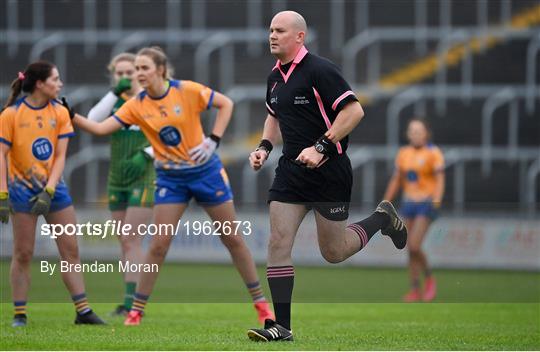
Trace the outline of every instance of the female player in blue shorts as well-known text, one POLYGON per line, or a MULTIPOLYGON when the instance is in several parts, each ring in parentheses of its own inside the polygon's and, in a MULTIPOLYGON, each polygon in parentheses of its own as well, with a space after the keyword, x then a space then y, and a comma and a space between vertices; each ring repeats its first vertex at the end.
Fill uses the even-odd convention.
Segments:
MULTIPOLYGON (((146 138, 138 126, 133 125, 119 130, 111 134, 111 154, 108 178, 108 202, 112 217, 117 223, 130 224, 133 228, 137 228, 139 224, 145 224, 151 221, 154 191, 155 173, 152 163, 153 152, 146 138)), ((109 92, 89 111, 88 119, 99 122, 104 120, 113 114, 128 100, 141 91, 137 81, 133 79, 135 72, 135 55, 131 53, 122 53, 115 56, 109 64, 108 68, 111 75, 114 88, 109 92)), ((121 245, 122 260, 131 264, 141 264, 145 261, 142 246, 143 236, 117 236, 121 245)), ((116 307, 112 315, 126 315, 132 307, 134 293, 139 274, 135 271, 129 271, 124 274, 125 289, 124 302, 116 307)))
POLYGON ((395 164, 395 171, 388 185, 384 199, 391 201, 397 194, 400 188, 403 188, 403 198, 401 212, 406 221, 406 225, 409 230, 409 235, 407 245, 409 252, 410 291, 402 298, 406 302, 413 302, 421 300, 432 301, 436 295, 436 282, 429 268, 426 256, 421 247, 423 241, 431 223, 435 219, 443 197, 444 189, 444 158, 441 150, 430 142, 430 131, 425 121, 416 117, 409 122, 407 130, 409 145, 399 149, 395 164), (420 285, 420 275, 423 271, 425 279, 423 291, 420 285))
MULTIPOLYGON (((233 103, 228 97, 196 82, 169 79, 167 71, 167 57, 159 47, 140 49, 135 60, 136 78, 144 90, 126 103, 111 117, 100 123, 88 120, 77 114, 73 121, 76 126, 98 135, 106 135, 130 125, 138 125, 152 146, 155 156, 154 165, 157 173, 154 212, 155 225, 168 224, 176 225, 186 209, 191 198, 195 198, 203 207, 212 220, 221 224, 231 223, 236 220, 233 198, 227 175, 215 151, 232 115, 233 103), (200 120, 200 113, 213 106, 219 109, 211 135, 205 138, 200 120)), ((234 263, 250 293, 261 321, 273 316, 261 288, 253 259, 248 248, 240 235, 226 235, 221 231, 220 238, 231 254, 234 263)), ((125 325, 139 325, 147 301, 158 276, 158 272, 144 272, 140 274, 132 309, 125 320, 125 325)), ((161 265, 169 249, 174 233, 153 237, 145 263, 161 265)), ((215 230, 223 231, 223 227, 215 230)))
MULTIPOLYGON (((11 93, 0 115, 0 219, 3 224, 8 222, 11 207, 13 226, 13 254, 11 263, 10 278, 15 311, 12 326, 16 327, 25 326, 27 322, 26 307, 30 282, 30 271, 35 242, 36 225, 39 215, 43 215, 48 223, 61 225, 76 224, 75 213, 68 190, 62 178, 69 138, 74 135, 69 112, 56 99, 63 85, 56 67, 49 62, 39 61, 31 64, 11 83, 11 93), (17 100, 21 92, 28 93, 17 100)), ((75 320, 75 324, 101 324, 105 323, 90 309, 87 301, 82 273, 73 271, 62 272, 62 278, 72 298, 77 312, 75 320)), ((80 264, 77 241, 75 236, 59 235, 56 240, 61 260, 73 264, 80 264)))

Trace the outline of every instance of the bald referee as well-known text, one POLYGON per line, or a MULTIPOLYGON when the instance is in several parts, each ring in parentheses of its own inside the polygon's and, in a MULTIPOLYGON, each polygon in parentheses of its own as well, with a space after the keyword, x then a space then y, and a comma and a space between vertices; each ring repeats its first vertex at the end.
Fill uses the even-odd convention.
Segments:
POLYGON ((260 341, 293 340, 291 325, 291 299, 294 281, 294 270, 291 253, 297 231, 307 212, 313 209, 315 213, 319 246, 323 256, 329 263, 339 263, 361 250, 379 230, 390 237, 397 249, 405 248, 407 237, 407 230, 390 202, 384 201, 380 203, 373 214, 367 218, 347 225, 348 213, 352 184, 352 168, 347 154, 348 136, 364 116, 364 112, 355 95, 335 64, 324 58, 309 53, 304 44, 307 28, 304 18, 295 11, 279 12, 272 20, 269 33, 270 51, 278 59, 268 78, 267 84, 266 107, 268 112, 260 145, 249 157, 252 168, 257 171, 263 166, 281 133, 283 141, 283 149, 269 194, 271 233, 268 250, 267 277, 273 299, 276 321, 266 320, 264 328, 248 330, 249 339, 260 341))

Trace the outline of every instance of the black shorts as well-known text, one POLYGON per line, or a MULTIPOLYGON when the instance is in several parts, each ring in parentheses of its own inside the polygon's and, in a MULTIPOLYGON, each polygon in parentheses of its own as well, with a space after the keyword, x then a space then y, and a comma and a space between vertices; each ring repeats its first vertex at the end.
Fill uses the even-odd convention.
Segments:
POLYGON ((349 158, 345 155, 333 157, 317 169, 309 169, 295 163, 290 159, 284 156, 280 158, 273 183, 269 191, 269 202, 274 201, 297 204, 303 204, 309 209, 313 208, 325 218, 334 221, 347 220, 352 186, 352 170, 349 158))

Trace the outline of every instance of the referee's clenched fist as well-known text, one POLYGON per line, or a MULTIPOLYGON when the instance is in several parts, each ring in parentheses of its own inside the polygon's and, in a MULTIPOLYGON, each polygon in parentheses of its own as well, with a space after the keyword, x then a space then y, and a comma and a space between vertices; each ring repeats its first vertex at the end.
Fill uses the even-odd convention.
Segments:
POLYGON ((268 158, 269 155, 273 148, 273 144, 267 139, 262 139, 258 147, 250 154, 249 159, 251 167, 256 171, 257 171, 261 168, 268 158))

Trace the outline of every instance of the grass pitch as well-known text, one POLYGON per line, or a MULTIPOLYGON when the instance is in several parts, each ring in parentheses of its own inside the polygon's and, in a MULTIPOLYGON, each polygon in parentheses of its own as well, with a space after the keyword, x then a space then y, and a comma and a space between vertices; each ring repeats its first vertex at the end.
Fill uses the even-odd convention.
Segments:
POLYGON ((246 329, 257 326, 255 313, 250 304, 234 302, 248 301, 244 286, 231 266, 170 264, 163 267, 155 292, 150 299, 142 325, 138 327, 123 327, 123 319, 107 317, 122 295, 121 281, 117 275, 85 274, 90 302, 95 311, 109 322, 103 327, 73 325, 74 311, 72 304, 54 302, 70 302, 59 277, 46 278, 35 265, 28 312, 29 326, 21 329, 11 329, 12 306, 9 292, 8 263, 0 262, 1 287, 0 322, 0 349, 5 350, 187 350, 419 350, 540 350, 540 273, 479 271, 435 271, 440 287, 439 303, 423 304, 408 304, 396 303, 407 288, 406 271, 399 269, 362 269, 346 267, 296 268, 295 298, 298 303, 293 305, 293 329, 296 342, 264 344, 247 340, 246 329))

